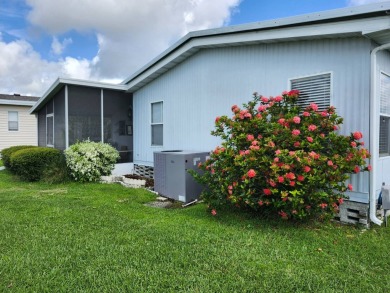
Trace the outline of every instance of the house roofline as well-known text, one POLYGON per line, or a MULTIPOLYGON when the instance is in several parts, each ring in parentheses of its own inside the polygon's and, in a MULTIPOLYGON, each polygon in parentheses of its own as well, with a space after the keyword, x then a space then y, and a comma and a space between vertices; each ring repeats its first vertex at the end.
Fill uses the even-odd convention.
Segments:
MULTIPOLYGON (((203 30, 191 32, 184 36, 170 47, 148 63, 142 67, 120 84, 127 85, 127 91, 134 91, 149 81, 143 82, 152 75, 157 75, 155 70, 148 74, 145 74, 163 60, 174 54, 177 51, 185 47, 188 54, 184 59, 191 55, 198 50, 196 44, 191 44, 196 40, 224 36, 231 36, 244 33, 259 32, 311 25, 325 25, 329 23, 341 22, 349 20, 369 18, 384 16, 389 15, 390 7, 390 1, 377 3, 325 11, 278 19, 225 27, 220 28, 203 30), (147 75, 146 77, 140 78, 142 75, 147 75), (138 79, 143 79, 140 81, 135 81, 138 79), (141 83, 141 86, 136 86, 141 83)), ((312 32, 308 32, 307 37, 311 36, 312 32)), ((207 45, 213 45, 211 43, 207 45)))
POLYGON ((36 102, 37 101, 28 101, 14 100, 10 100, 0 99, 0 105, 6 105, 23 106, 34 106, 36 102))
POLYGON ((119 84, 113 84, 93 81, 83 80, 78 79, 58 78, 43 95, 35 104, 30 111, 30 114, 34 113, 42 108, 43 105, 52 97, 62 89, 66 85, 72 85, 88 87, 94 88, 107 89, 122 91, 126 90, 126 86, 119 84))

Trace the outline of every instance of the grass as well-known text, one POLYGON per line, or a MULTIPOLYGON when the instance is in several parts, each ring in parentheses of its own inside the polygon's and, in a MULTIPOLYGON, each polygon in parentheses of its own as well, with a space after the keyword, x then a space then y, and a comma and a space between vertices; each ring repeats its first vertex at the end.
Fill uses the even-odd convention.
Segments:
POLYGON ((87 184, 46 185, 41 183, 20 183, 6 171, 0 171, 0 291, 9 292, 383 292, 387 291, 390 286, 388 249, 390 241, 390 228, 374 227, 369 230, 332 223, 323 225, 316 223, 301 225, 261 219, 244 213, 220 212, 216 218, 206 213, 204 204, 184 209, 160 209, 144 206, 146 202, 152 201, 155 196, 144 190, 126 189, 119 185, 87 184))

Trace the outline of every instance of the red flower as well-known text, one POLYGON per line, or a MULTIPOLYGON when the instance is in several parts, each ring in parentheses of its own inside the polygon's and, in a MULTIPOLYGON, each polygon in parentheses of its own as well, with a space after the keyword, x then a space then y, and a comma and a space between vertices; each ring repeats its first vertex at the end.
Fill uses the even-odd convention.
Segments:
POLYGON ((247 173, 248 177, 251 178, 255 177, 256 176, 256 172, 252 169, 250 169, 247 173))
POLYGON ((297 180, 301 182, 304 181, 304 176, 302 175, 298 175, 297 178, 297 180))
POLYGON ((285 182, 284 181, 284 177, 283 176, 279 176, 278 178, 278 182, 281 183, 285 182))
POLYGON ((253 141, 254 140, 254 136, 252 134, 248 134, 247 136, 247 140, 249 141, 253 141))
POLYGON ((300 142, 296 141, 298 142, 294 142, 294 147, 299 147, 300 146, 300 142))
POLYGON ((281 102, 282 101, 282 97, 280 96, 276 96, 274 99, 275 102, 281 102))
POLYGON ((217 211, 214 209, 212 209, 211 212, 212 215, 215 216, 217 215, 217 211))
POLYGON ((267 195, 267 196, 272 194, 272 191, 269 189, 263 189, 264 194, 267 195))
POLYGON ((351 192, 353 190, 353 186, 350 184, 348 184, 348 188, 351 192))
POLYGON ((306 138, 308 142, 309 141, 311 144, 313 142, 313 138, 311 137, 308 137, 306 138))
POLYGON ((333 166, 333 162, 330 160, 328 160, 327 165, 329 166, 333 166))
POLYGON ((370 165, 368 165, 367 168, 368 171, 371 171, 372 170, 372 166, 370 165))
POLYGON ((264 202, 260 200, 259 202, 258 200, 258 205, 260 206, 264 205, 264 202))
POLYGON ((325 203, 321 203, 319 206, 323 209, 325 209, 328 205, 325 203))
POLYGON ((298 136, 300 134, 300 130, 296 129, 295 128, 292 132, 293 137, 294 136, 298 136))
POLYGON ((275 151, 275 155, 279 155, 281 152, 281 150, 279 149, 275 151))
POLYGON ((308 126, 308 130, 311 131, 313 131, 317 129, 317 126, 312 124, 308 126))
POLYGON ((258 107, 258 111, 260 112, 264 112, 267 108, 266 106, 262 105, 258 107))
POLYGON ((310 116, 310 113, 305 111, 304 113, 303 111, 303 116, 308 117, 310 116))
POLYGON ((217 118, 216 116, 215 123, 219 123, 218 122, 220 119, 219 115, 217 118))
POLYGON ((353 133, 353 136, 355 140, 360 140, 363 136, 361 132, 357 131, 353 133))
POLYGON ((295 185, 295 181, 291 181, 290 184, 290 186, 294 187, 295 185))
POLYGON ((231 108, 232 112, 236 113, 240 112, 240 108, 236 105, 233 105, 231 108))
POLYGON ((293 122, 297 124, 299 124, 301 120, 300 117, 296 116, 293 118, 293 122))
POLYGON ((261 97, 261 101, 264 103, 268 103, 269 101, 269 99, 265 97, 261 97))
POLYGON ((356 173, 359 173, 360 171, 360 167, 356 165, 353 171, 356 173))
POLYGON ((356 142, 352 141, 354 142, 352 142, 349 144, 353 147, 356 147, 357 146, 356 142))
POLYGON ((338 198, 338 203, 341 204, 342 204, 344 200, 345 199, 341 198, 339 200, 338 198))
POLYGON ((286 174, 285 177, 290 180, 294 180, 296 178, 294 173, 290 172, 286 174))
POLYGON ((285 123, 285 119, 284 118, 280 118, 278 121, 279 124, 284 125, 285 123))
POLYGON ((272 180, 270 180, 269 183, 272 187, 275 187, 276 185, 276 183, 272 180))
POLYGON ((282 219, 288 219, 288 217, 287 213, 283 212, 285 211, 282 211, 278 212, 282 219))
POLYGON ((307 173, 311 171, 311 168, 308 166, 304 166, 303 171, 307 173))
POLYGON ((318 109, 318 105, 314 103, 311 103, 310 106, 311 109, 315 111, 319 110, 318 109))

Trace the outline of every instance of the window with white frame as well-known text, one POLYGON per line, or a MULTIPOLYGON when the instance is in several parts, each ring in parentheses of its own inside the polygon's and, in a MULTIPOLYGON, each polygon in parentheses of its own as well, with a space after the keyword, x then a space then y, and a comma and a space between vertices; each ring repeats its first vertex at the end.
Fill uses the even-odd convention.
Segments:
POLYGON ((380 84, 380 123, 379 146, 379 156, 389 156, 390 154, 389 134, 390 112, 390 76, 384 73, 381 73, 380 84))
POLYGON ((163 102, 161 101, 162 102, 157 102, 151 103, 151 142, 152 146, 162 146, 163 144, 163 102))
POLYGON ((19 129, 19 121, 18 112, 16 111, 9 111, 8 114, 8 130, 11 131, 18 131, 19 129))
POLYGON ((313 103, 317 104, 320 111, 327 109, 330 105, 331 91, 331 73, 324 73, 300 78, 292 79, 290 81, 292 90, 299 90, 300 94, 297 104, 303 109, 313 103))
POLYGON ((52 114, 48 114, 46 117, 46 142, 47 146, 54 146, 54 115, 52 114))

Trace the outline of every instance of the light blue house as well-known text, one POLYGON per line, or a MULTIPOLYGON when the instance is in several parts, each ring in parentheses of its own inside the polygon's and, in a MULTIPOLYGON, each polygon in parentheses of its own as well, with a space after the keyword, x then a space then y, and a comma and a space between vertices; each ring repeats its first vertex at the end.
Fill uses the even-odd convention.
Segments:
POLYGON ((187 35, 124 81, 119 85, 110 85, 91 82, 59 79, 34 106, 31 113, 37 113, 39 124, 39 143, 44 146, 47 141, 48 129, 54 126, 52 146, 56 147, 56 137, 60 136, 64 149, 72 143, 70 132, 76 132, 77 126, 69 126, 70 114, 75 109, 68 102, 73 99, 70 92, 89 91, 95 95, 96 108, 83 123, 93 121, 100 132, 95 139, 105 141, 106 137, 119 147, 125 143, 115 143, 121 137, 105 133, 121 133, 128 138, 127 151, 131 152, 126 168, 142 169, 144 165, 153 168, 153 152, 174 149, 205 151, 213 149, 220 142, 210 134, 216 116, 230 114, 231 105, 247 102, 255 90, 266 96, 279 94, 282 90, 299 89, 302 94, 302 104, 314 102, 323 107, 334 105, 345 121, 340 133, 347 134, 356 130, 362 131, 364 139, 372 154, 371 163, 373 170, 370 174, 363 173, 351 178, 355 191, 349 194, 352 201, 370 203, 370 218, 374 223, 381 224, 376 216, 375 200, 383 182, 390 185, 390 144, 389 140, 390 102, 390 1, 375 4, 348 8, 244 25, 192 32, 187 35), (114 101, 122 101, 123 117, 114 121, 108 105, 114 101), (64 109, 57 118, 55 111, 48 114, 47 107, 52 101, 56 110, 55 97, 63 91, 63 99, 58 99, 64 109), (64 125, 57 135, 56 126, 57 119, 64 125), (114 92, 118 100, 109 98, 114 92), (120 125, 125 127, 125 131, 119 129, 120 125))

